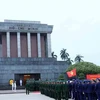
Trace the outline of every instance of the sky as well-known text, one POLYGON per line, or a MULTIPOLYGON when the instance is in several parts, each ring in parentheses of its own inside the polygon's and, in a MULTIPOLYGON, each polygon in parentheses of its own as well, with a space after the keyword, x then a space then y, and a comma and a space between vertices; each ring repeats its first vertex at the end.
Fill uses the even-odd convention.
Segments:
POLYGON ((92 62, 98 65, 100 65, 100 44, 99 46, 100 38, 100 5, 100 0, 0 0, 0 21, 3 21, 4 19, 21 20, 40 21, 43 23, 51 25, 53 25, 53 31, 51 35, 52 52, 53 50, 57 56, 58 54, 58 60, 62 60, 60 58, 60 50, 64 49, 63 48, 67 49, 67 51, 69 54, 72 60, 74 60, 75 56, 79 54, 85 57, 82 59, 85 61, 92 62))

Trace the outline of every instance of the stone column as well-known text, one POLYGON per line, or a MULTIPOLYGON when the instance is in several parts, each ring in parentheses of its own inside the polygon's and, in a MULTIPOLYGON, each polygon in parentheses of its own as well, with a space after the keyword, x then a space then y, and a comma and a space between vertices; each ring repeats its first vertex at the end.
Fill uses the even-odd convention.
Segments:
POLYGON ((21 57, 21 49, 20 36, 20 32, 17 32, 17 47, 18 57, 21 57))
POLYGON ((38 53, 38 57, 41 57, 41 42, 40 33, 37 33, 37 41, 38 53))
POLYGON ((29 31, 27 34, 27 39, 28 51, 28 57, 31 57, 31 36, 29 31))
POLYGON ((10 32, 7 32, 6 34, 7 46, 7 57, 10 57, 10 32))
POLYGON ((51 34, 49 33, 47 33, 47 47, 46 45, 47 51, 47 56, 50 57, 51 57, 51 34))

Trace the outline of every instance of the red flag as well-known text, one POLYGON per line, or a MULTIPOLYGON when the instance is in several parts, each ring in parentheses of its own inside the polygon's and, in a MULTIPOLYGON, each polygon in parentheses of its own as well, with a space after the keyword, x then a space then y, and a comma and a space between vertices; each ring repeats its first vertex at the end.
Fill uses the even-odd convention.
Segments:
POLYGON ((76 68, 68 72, 66 72, 69 78, 70 77, 76 76, 76 68))

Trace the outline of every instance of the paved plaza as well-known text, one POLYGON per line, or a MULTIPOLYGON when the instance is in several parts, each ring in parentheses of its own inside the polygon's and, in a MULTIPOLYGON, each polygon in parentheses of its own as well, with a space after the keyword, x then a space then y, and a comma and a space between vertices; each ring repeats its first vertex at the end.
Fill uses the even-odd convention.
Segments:
MULTIPOLYGON (((13 93, 9 94, 0 94, 0 99, 3 100, 55 100, 51 98, 44 95, 42 95, 39 93, 31 93, 28 95, 27 95, 24 93, 13 93)), ((68 99, 71 100, 73 99, 68 99)))
MULTIPOLYGON (((54 99, 41 94, 39 91, 35 92, 32 92, 28 95, 26 95, 25 90, 19 90, 13 91, 15 90, 11 91, 13 90, 0 90, 0 99, 3 100, 54 100, 54 99)), ((73 99, 68 99, 71 100, 73 99)))
POLYGON ((28 95, 24 94, 26 93, 21 93, 19 94, 0 94, 0 99, 3 100, 55 100, 53 99, 48 97, 40 94, 41 93, 31 93, 28 95))

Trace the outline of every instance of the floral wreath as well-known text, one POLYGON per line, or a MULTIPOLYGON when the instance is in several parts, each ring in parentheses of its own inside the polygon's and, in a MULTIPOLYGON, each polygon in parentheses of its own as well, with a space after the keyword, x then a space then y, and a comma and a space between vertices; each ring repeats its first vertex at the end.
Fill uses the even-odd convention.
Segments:
POLYGON ((12 79, 11 80, 10 78, 9 83, 11 86, 14 81, 13 79, 12 79))

